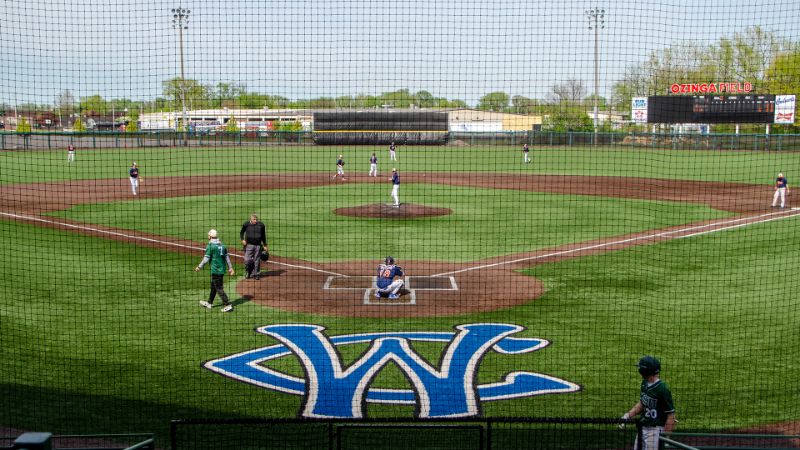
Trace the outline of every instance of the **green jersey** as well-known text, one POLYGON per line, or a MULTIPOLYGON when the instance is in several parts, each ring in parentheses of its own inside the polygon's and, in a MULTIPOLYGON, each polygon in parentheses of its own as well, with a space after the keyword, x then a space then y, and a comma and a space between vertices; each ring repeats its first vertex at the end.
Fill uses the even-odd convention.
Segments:
POLYGON ((672 396, 669 387, 660 379, 651 385, 648 385, 647 380, 642 380, 640 400, 644 410, 641 416, 640 423, 645 427, 665 426, 668 414, 675 412, 672 396))
POLYGON ((211 274, 216 275, 225 275, 227 268, 227 262, 229 259, 226 247, 218 239, 212 239, 207 246, 205 256, 209 260, 210 264, 211 274))

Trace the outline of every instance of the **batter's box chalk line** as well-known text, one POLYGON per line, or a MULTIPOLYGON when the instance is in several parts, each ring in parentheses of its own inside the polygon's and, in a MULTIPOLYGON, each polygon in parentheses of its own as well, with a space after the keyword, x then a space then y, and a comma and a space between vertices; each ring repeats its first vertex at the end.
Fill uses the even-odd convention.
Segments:
POLYGON ((363 305, 416 305, 416 291, 455 291, 459 289, 454 276, 406 276, 404 290, 408 291, 397 300, 390 300, 386 298, 375 298, 376 276, 329 276, 323 286, 323 290, 363 290, 363 305))

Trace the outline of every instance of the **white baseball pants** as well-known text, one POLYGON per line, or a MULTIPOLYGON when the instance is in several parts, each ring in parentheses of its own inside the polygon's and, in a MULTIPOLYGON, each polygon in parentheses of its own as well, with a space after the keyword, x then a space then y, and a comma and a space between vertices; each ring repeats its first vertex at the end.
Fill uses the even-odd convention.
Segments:
POLYGON ((776 206, 779 199, 780 199, 780 207, 783 208, 785 207, 786 189, 787 188, 777 188, 775 191, 773 198, 772 206, 774 207, 776 206))
POLYGON ((659 450, 659 445, 660 435, 663 431, 663 427, 642 427, 642 435, 641 433, 642 442, 640 447, 639 436, 637 436, 635 444, 633 449, 648 450, 659 450))

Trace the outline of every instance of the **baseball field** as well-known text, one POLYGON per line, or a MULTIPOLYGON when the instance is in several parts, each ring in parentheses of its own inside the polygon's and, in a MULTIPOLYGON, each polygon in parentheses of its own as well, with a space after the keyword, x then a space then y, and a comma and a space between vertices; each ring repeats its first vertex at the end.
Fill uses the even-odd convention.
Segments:
MULTIPOLYGON (((798 370, 800 307, 794 273, 800 264, 800 204, 790 194, 787 208, 771 208, 773 181, 780 170, 793 182, 800 170, 798 153, 731 151, 679 151, 623 148, 532 148, 533 163, 524 165, 517 146, 399 147, 399 161, 389 163, 385 147, 322 147, 311 145, 254 147, 79 149, 75 163, 67 163, 65 151, 11 151, 0 153, 0 237, 5 247, 1 270, 6 280, 0 312, 0 428, 80 433, 153 431, 164 437, 171 418, 302 418, 313 380, 299 352, 249 363, 305 384, 306 396, 213 369, 215 360, 284 343, 258 329, 279 323, 322 326, 327 337, 371 333, 451 333, 464 324, 506 324, 522 327, 513 337, 546 340, 535 352, 489 352, 481 357, 474 383, 488 387, 522 370, 565 381, 571 388, 537 395, 507 395, 480 402, 477 415, 485 417, 620 417, 638 398, 640 378, 634 365, 642 355, 655 354, 663 364, 662 377, 673 390, 680 430, 798 430, 794 375, 798 370), (237 274, 224 279, 235 309, 226 314, 197 305, 208 296, 209 272, 194 273, 213 227, 232 255, 237 274), (260 279, 244 279, 239 231, 252 212, 266 224, 271 257, 260 279), (390 254, 406 272, 407 289, 398 301, 375 301, 370 293, 375 267, 390 254), (388 208, 392 166, 401 174, 400 209, 388 208), (136 160, 141 170, 140 196, 131 195, 127 169, 136 160), (344 156, 347 181, 331 179, 339 153, 344 156), (368 177, 370 153, 378 153, 380 176, 368 177), (428 208, 437 208, 435 215, 419 215, 428 208)), ((422 400, 417 388, 411 402, 367 401, 362 417, 418 417, 422 400)), ((395 360, 369 379, 370 392, 413 389, 408 370, 395 360)), ((408 339, 417 355, 439 368, 446 339, 408 339)), ((345 367, 369 353, 371 340, 335 347, 345 367)))

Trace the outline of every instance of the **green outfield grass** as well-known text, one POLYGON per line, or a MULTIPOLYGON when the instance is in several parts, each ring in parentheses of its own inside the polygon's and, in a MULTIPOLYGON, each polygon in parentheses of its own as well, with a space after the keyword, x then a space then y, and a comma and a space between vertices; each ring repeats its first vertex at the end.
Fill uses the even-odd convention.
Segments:
POLYGON ((380 170, 387 174, 393 165, 404 171, 462 171, 620 176, 738 182, 770 185, 778 171, 784 171, 791 182, 794 174, 800 173, 800 159, 797 153, 732 151, 706 151, 629 149, 616 147, 532 149, 533 164, 523 165, 520 148, 508 146, 487 146, 461 147, 433 146, 399 147, 399 162, 390 163, 387 148, 376 146, 341 147, 314 146, 310 144, 301 146, 275 146, 256 148, 167 148, 78 150, 76 164, 67 164, 65 151, 0 152, 0 184, 6 184, 85 179, 124 178, 132 161, 138 161, 143 176, 180 176, 214 174, 311 172, 335 172, 335 164, 338 154, 344 154, 348 173, 367 173, 369 169, 368 159, 372 152, 378 153, 380 170))
MULTIPOLYGON (((202 254, 186 255, 0 219, 0 235, 6 255, 0 267, 6 279, 0 313, 0 405, 0 426, 70 433, 153 431, 166 443, 170 418, 281 418, 297 416, 300 398, 235 382, 200 367, 207 360, 276 343, 253 328, 278 323, 312 323, 326 326, 330 335, 374 331, 451 331, 456 324, 499 321, 526 326, 525 336, 550 340, 550 347, 524 356, 489 353, 480 365, 479 383, 493 383, 508 372, 523 370, 545 373, 580 384, 581 392, 484 403, 481 410, 489 417, 618 417, 637 400, 639 380, 634 364, 642 354, 657 354, 664 364, 664 376, 673 389, 682 429, 717 430, 798 419, 792 374, 800 369, 797 357, 799 312, 793 271, 800 263, 799 218, 791 218, 710 234, 532 267, 521 272, 544 281, 546 294, 522 306, 486 313, 448 317, 401 319, 364 319, 293 313, 261 306, 234 295, 235 313, 226 315, 197 306, 207 295, 209 274, 192 272, 202 254)), ((255 210, 266 220, 274 254, 314 261, 376 260, 390 253, 402 260, 469 261, 730 215, 701 205, 408 183, 401 187, 401 201, 453 208, 454 214, 443 217, 395 221, 334 216, 333 208, 388 201, 389 183, 338 183, 314 188, 273 190, 229 194, 80 205, 51 216, 203 242, 208 228, 218 228, 228 246, 237 247, 240 224, 255 210)), ((402 171, 453 171, 631 176, 770 184, 779 169, 791 180, 800 170, 797 154, 600 149, 534 149, 534 164, 522 165, 519 149, 508 147, 399 148, 402 171)), ((139 161, 145 177, 248 173, 331 172, 336 155, 346 153, 348 171, 368 171, 367 158, 374 149, 386 161, 385 148, 305 147, 250 149, 150 149, 79 151, 77 164, 67 166, 64 152, 0 152, 1 184, 125 177, 131 161, 139 161)), ((369 417, 412 417, 414 407, 369 404, 369 417)), ((408 387, 400 371, 390 366, 375 379, 376 387, 408 387)), ((416 342, 413 347, 431 361, 438 361, 442 345, 416 342)), ((275 361, 273 366, 300 377, 302 368, 293 357, 275 361)), ((346 361, 351 362, 367 347, 356 345, 339 349, 346 361)), ((226 278, 228 293, 234 293, 234 279, 226 278)))
POLYGON ((270 250, 277 255, 318 262, 369 259, 379 260, 383 255, 392 254, 401 261, 416 260, 463 262, 551 247, 726 216, 731 214, 701 205, 586 196, 573 196, 502 190, 467 188, 434 184, 402 184, 401 201, 453 209, 453 214, 439 217, 397 220, 344 217, 333 213, 336 208, 389 201, 386 184, 359 183, 342 183, 325 187, 274 190, 223 195, 174 198, 82 205, 52 215, 92 224, 98 224, 203 242, 207 228, 220 230, 222 240, 237 247, 242 224, 254 210, 258 212, 269 232, 270 250))
MULTIPOLYGON (((480 382, 492 382, 511 370, 537 370, 581 384, 580 393, 487 403, 482 406, 488 416, 581 417, 616 417, 637 399, 638 380, 633 365, 642 353, 655 353, 663 359, 665 378, 672 384, 683 428, 718 429, 796 419, 786 376, 800 369, 794 350, 800 343, 796 330, 798 305, 775 266, 796 267, 800 262, 800 252, 774 252, 775 243, 798 249, 797 218, 725 232, 536 267, 524 272, 541 278, 549 289, 545 296, 521 307, 473 316, 400 320, 336 318, 284 312, 248 303, 235 295, 236 314, 212 313, 196 305, 206 295, 208 274, 191 272, 198 258, 3 221, 0 233, 8 254, 48 254, 47 268, 34 258, 20 258, 6 268, 6 277, 33 281, 5 286, 7 303, 0 310, 4 342, 15 344, 0 347, 0 394, 12 408, 0 410, 0 422, 9 426, 75 432, 154 430, 164 436, 168 420, 177 417, 284 417, 296 415, 299 398, 247 386, 199 368, 202 361, 275 342, 252 331, 257 326, 274 323, 315 323, 327 326, 331 335, 368 330, 413 330, 450 331, 455 324, 479 321, 513 322, 527 327, 526 336, 549 339, 552 346, 533 354, 510 357, 491 353, 481 365, 480 382)), ((410 416, 412 408, 369 405, 370 417, 410 416)), ((376 380, 376 386, 405 385, 398 371, 390 368, 376 380)), ((299 365, 291 357, 277 362, 275 366, 300 376, 299 365)), ((434 344, 418 345, 418 351, 435 361, 442 348, 434 344)), ((342 357, 352 361, 363 347, 345 347, 342 357)))

